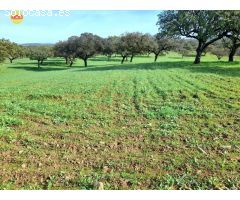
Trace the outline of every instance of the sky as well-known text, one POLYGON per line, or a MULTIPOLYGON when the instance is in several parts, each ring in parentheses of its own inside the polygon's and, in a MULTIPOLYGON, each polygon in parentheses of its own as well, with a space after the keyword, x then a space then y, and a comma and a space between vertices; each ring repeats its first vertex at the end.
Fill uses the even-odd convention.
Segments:
POLYGON ((91 32, 102 37, 106 37, 112 35, 119 35, 125 32, 132 32, 136 31, 153 34, 157 33, 158 29, 156 25, 158 12, 160 11, 67 11, 61 12, 59 17, 59 11, 43 11, 46 13, 54 16, 28 16, 31 15, 37 15, 40 13, 36 11, 29 12, 24 10, 25 15, 23 22, 19 24, 12 23, 9 16, 5 16, 11 12, 0 10, 0 38, 10 39, 12 41, 20 44, 29 43, 54 43, 60 40, 65 40, 69 37, 75 35, 79 35, 84 32, 91 32), (67 15, 69 16, 62 16, 67 15))

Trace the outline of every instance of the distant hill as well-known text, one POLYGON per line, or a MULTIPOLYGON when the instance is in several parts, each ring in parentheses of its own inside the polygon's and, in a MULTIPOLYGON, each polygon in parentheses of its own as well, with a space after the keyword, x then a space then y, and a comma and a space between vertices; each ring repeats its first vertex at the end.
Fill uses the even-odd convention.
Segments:
POLYGON ((20 45, 24 46, 52 46, 55 44, 49 43, 25 43, 20 45))

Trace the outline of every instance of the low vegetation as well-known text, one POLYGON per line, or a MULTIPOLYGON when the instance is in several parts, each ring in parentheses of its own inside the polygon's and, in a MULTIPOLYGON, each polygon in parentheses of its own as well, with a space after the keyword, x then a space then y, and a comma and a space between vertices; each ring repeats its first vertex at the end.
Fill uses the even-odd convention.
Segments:
POLYGON ((45 61, 40 69, 36 69, 35 62, 28 59, 18 59, 13 63, 5 63, 0 69, 0 184, 0 189, 96 189, 100 188, 109 189, 240 189, 239 162, 240 164, 240 133, 240 65, 238 61, 229 63, 226 56, 219 61, 213 56, 207 54, 202 59, 202 63, 197 66, 192 64, 194 57, 183 57, 175 52, 160 57, 159 61, 154 63, 154 55, 147 56, 136 56, 133 63, 126 61, 121 65, 121 56, 112 57, 110 61, 104 56, 97 56, 88 59, 88 68, 83 67, 83 60, 75 60, 75 67, 69 68, 63 58, 51 58, 45 61))

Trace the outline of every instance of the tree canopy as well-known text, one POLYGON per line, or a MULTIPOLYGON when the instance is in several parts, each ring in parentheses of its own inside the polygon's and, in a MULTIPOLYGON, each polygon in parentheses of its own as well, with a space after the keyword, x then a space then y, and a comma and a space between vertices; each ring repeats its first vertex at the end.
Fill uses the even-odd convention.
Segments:
POLYGON ((37 60, 38 68, 40 68, 40 65, 44 63, 42 62, 47 59, 47 58, 53 56, 51 47, 43 46, 36 46, 34 47, 29 47, 29 58, 32 60, 37 60))
POLYGON ((116 36, 110 36, 107 38, 103 39, 103 45, 102 54, 107 56, 108 58, 109 61, 110 59, 115 52, 116 54, 117 48, 118 37, 116 36))
POLYGON ((201 58, 202 54, 207 47, 211 44, 227 35, 228 31, 226 24, 227 24, 227 20, 223 16, 221 11, 197 10, 192 10, 185 11, 165 11, 158 15, 159 18, 157 23, 160 32, 166 35, 175 37, 184 36, 184 37, 196 39, 198 43, 196 50, 196 55, 194 63, 196 64, 200 63, 201 58))
POLYGON ((155 56, 154 61, 156 62, 158 58, 158 56, 165 53, 169 51, 174 48, 173 40, 172 40, 167 36, 160 33, 157 34, 152 37, 152 42, 150 50, 155 56))
POLYGON ((71 57, 70 54, 69 49, 69 45, 67 41, 60 41, 56 43, 53 48, 53 52, 55 57, 62 57, 66 60, 65 61, 67 65, 68 63, 69 62, 71 57))
POLYGON ((227 48, 229 51, 229 62, 233 62, 234 60, 234 56, 240 46, 240 22, 239 24, 240 16, 240 11, 222 11, 222 15, 227 21, 227 29, 229 30, 227 36, 226 34, 226 39, 223 40, 225 48, 227 48))
POLYGON ((68 39, 69 45, 69 50, 72 52, 74 52, 74 57, 76 57, 82 59, 84 62, 84 66, 87 67, 87 60, 91 57, 92 57, 98 53, 99 53, 102 51, 103 47, 103 43, 102 38, 101 38, 98 36, 91 33, 84 33, 79 36, 73 36, 68 39))
POLYGON ((23 47, 15 43, 5 39, 1 39, 0 41, 0 45, 2 50, 0 51, 4 52, 3 51, 6 53, 2 53, 2 58, 4 54, 4 59, 7 58, 8 58, 11 63, 17 58, 23 57, 24 56, 24 52, 23 47))

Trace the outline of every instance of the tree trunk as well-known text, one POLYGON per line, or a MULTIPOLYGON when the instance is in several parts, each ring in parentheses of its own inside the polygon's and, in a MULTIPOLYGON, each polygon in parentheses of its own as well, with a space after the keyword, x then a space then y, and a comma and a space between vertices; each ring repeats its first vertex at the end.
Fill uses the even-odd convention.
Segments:
POLYGON ((38 60, 38 70, 40 67, 40 60, 38 60))
POLYGON ((203 40, 198 40, 198 46, 196 50, 196 56, 194 62, 194 64, 199 64, 201 61, 201 57, 203 53, 209 45, 222 38, 225 36, 225 33, 218 36, 219 37, 214 38, 211 40, 207 42, 203 40))
POLYGON ((70 62, 69 67, 72 67, 73 63, 73 61, 71 59, 70 62))
POLYGON ((195 59, 194 64, 199 64, 201 61, 201 56, 204 49, 203 50, 202 45, 203 47, 202 42, 199 41, 198 47, 197 47, 196 51, 196 55, 195 59))
POLYGON ((209 45, 218 40, 222 38, 221 37, 224 37, 222 36, 220 37, 219 35, 219 37, 215 38, 210 41, 207 42, 202 40, 198 40, 198 46, 196 50, 196 54, 194 62, 194 64, 199 64, 201 61, 201 57, 203 53, 209 45))
POLYGON ((158 58, 159 54, 155 54, 154 62, 156 62, 158 58))
POLYGON ((11 64, 12 62, 13 64, 13 60, 15 59, 9 58, 11 64))
POLYGON ((121 64, 123 64, 126 57, 127 56, 123 56, 122 59, 121 64))
POLYGON ((44 60, 41 60, 41 65, 42 65, 44 60))
POLYGON ((134 54, 133 56, 132 54, 130 61, 131 63, 133 60, 134 54))
POLYGON ((84 59, 84 66, 87 67, 87 59, 84 59))
POLYGON ((65 57, 65 63, 68 64, 68 57, 65 57))
POLYGON ((233 62, 234 60, 234 56, 236 52, 237 48, 234 46, 233 46, 230 51, 229 56, 228 62, 229 60, 229 62, 233 62))
POLYGON ((202 52, 200 51, 195 51, 197 52, 194 62, 194 64, 199 64, 201 61, 201 56, 202 52))

